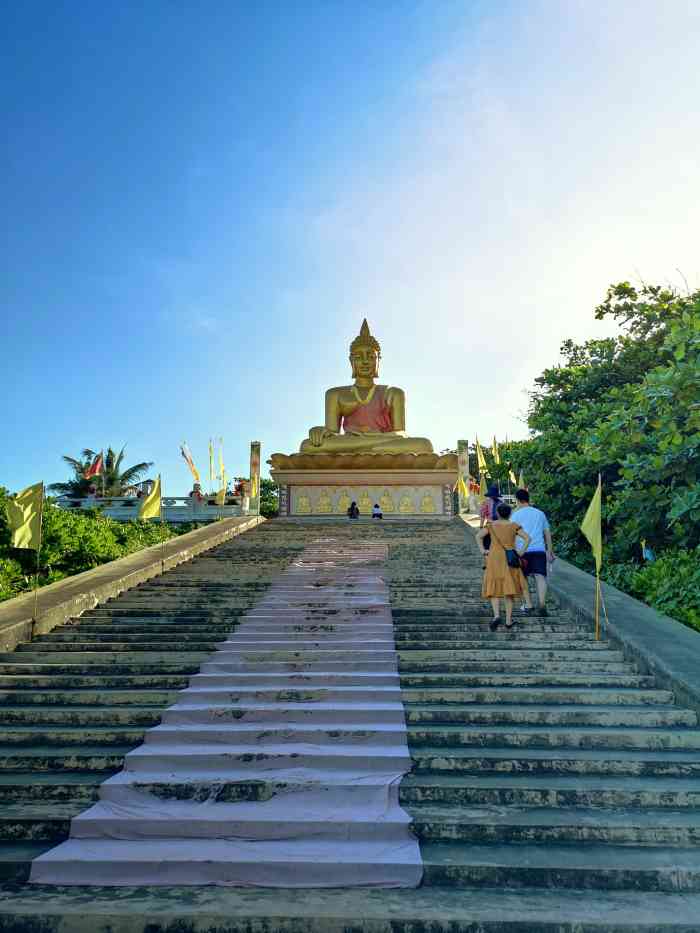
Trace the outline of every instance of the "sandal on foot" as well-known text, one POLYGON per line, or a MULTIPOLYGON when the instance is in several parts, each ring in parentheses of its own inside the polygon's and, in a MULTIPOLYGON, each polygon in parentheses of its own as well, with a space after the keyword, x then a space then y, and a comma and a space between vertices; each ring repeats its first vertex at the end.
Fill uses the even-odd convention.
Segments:
POLYGON ((500 618, 495 618, 489 623, 489 627, 492 632, 495 632, 500 624, 500 618))
POLYGON ((505 628, 509 630, 514 628, 516 624, 516 620, 512 620, 510 624, 506 623, 505 624, 505 628))

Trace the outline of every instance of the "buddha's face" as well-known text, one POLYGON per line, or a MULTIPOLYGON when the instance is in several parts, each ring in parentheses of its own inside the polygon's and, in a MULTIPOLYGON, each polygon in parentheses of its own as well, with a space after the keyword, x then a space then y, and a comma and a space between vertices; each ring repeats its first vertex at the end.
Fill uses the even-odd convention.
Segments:
POLYGON ((370 347, 358 347, 350 353, 350 360, 352 368, 352 374, 354 378, 375 378, 378 376, 379 364, 379 355, 378 351, 370 347))

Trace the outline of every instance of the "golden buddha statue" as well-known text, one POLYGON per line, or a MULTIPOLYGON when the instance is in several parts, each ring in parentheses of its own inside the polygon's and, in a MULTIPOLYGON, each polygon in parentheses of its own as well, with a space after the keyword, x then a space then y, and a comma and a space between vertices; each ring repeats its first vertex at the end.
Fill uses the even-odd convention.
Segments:
POLYGON ((325 395, 325 425, 310 428, 308 439, 301 442, 300 453, 307 454, 350 453, 392 454, 433 454, 433 448, 429 439, 408 437, 405 431, 405 394, 400 388, 374 384, 379 372, 380 344, 371 334, 365 318, 359 334, 352 342, 350 348, 350 359, 354 381, 353 385, 330 388, 325 395))

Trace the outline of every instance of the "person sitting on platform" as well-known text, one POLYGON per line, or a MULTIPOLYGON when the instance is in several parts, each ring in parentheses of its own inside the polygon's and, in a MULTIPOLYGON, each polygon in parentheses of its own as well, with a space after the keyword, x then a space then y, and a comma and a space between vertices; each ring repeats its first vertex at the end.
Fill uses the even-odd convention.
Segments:
POLYGON ((352 501, 347 511, 348 516, 351 520, 358 519, 360 514, 356 501, 352 501))
POLYGON ((372 509, 372 519, 382 519, 383 517, 381 508, 378 503, 375 503, 372 509))

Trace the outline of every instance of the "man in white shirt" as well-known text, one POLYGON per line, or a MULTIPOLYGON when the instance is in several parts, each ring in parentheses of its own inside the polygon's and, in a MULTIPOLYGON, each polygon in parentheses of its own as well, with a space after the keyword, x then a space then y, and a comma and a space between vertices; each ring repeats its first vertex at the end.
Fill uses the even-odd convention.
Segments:
MULTIPOLYGON (((555 560, 549 524, 545 513, 531 506, 529 500, 529 492, 525 489, 520 489, 515 492, 518 506, 512 515, 511 520, 522 527, 530 537, 530 543, 523 556, 525 561, 524 572, 526 576, 534 576, 538 598, 538 615, 548 615, 545 605, 547 590, 547 579, 548 565, 555 560)), ((526 614, 535 611, 528 588, 525 595, 527 605, 526 614)), ((524 541, 518 538, 518 546, 522 548, 524 541)))

